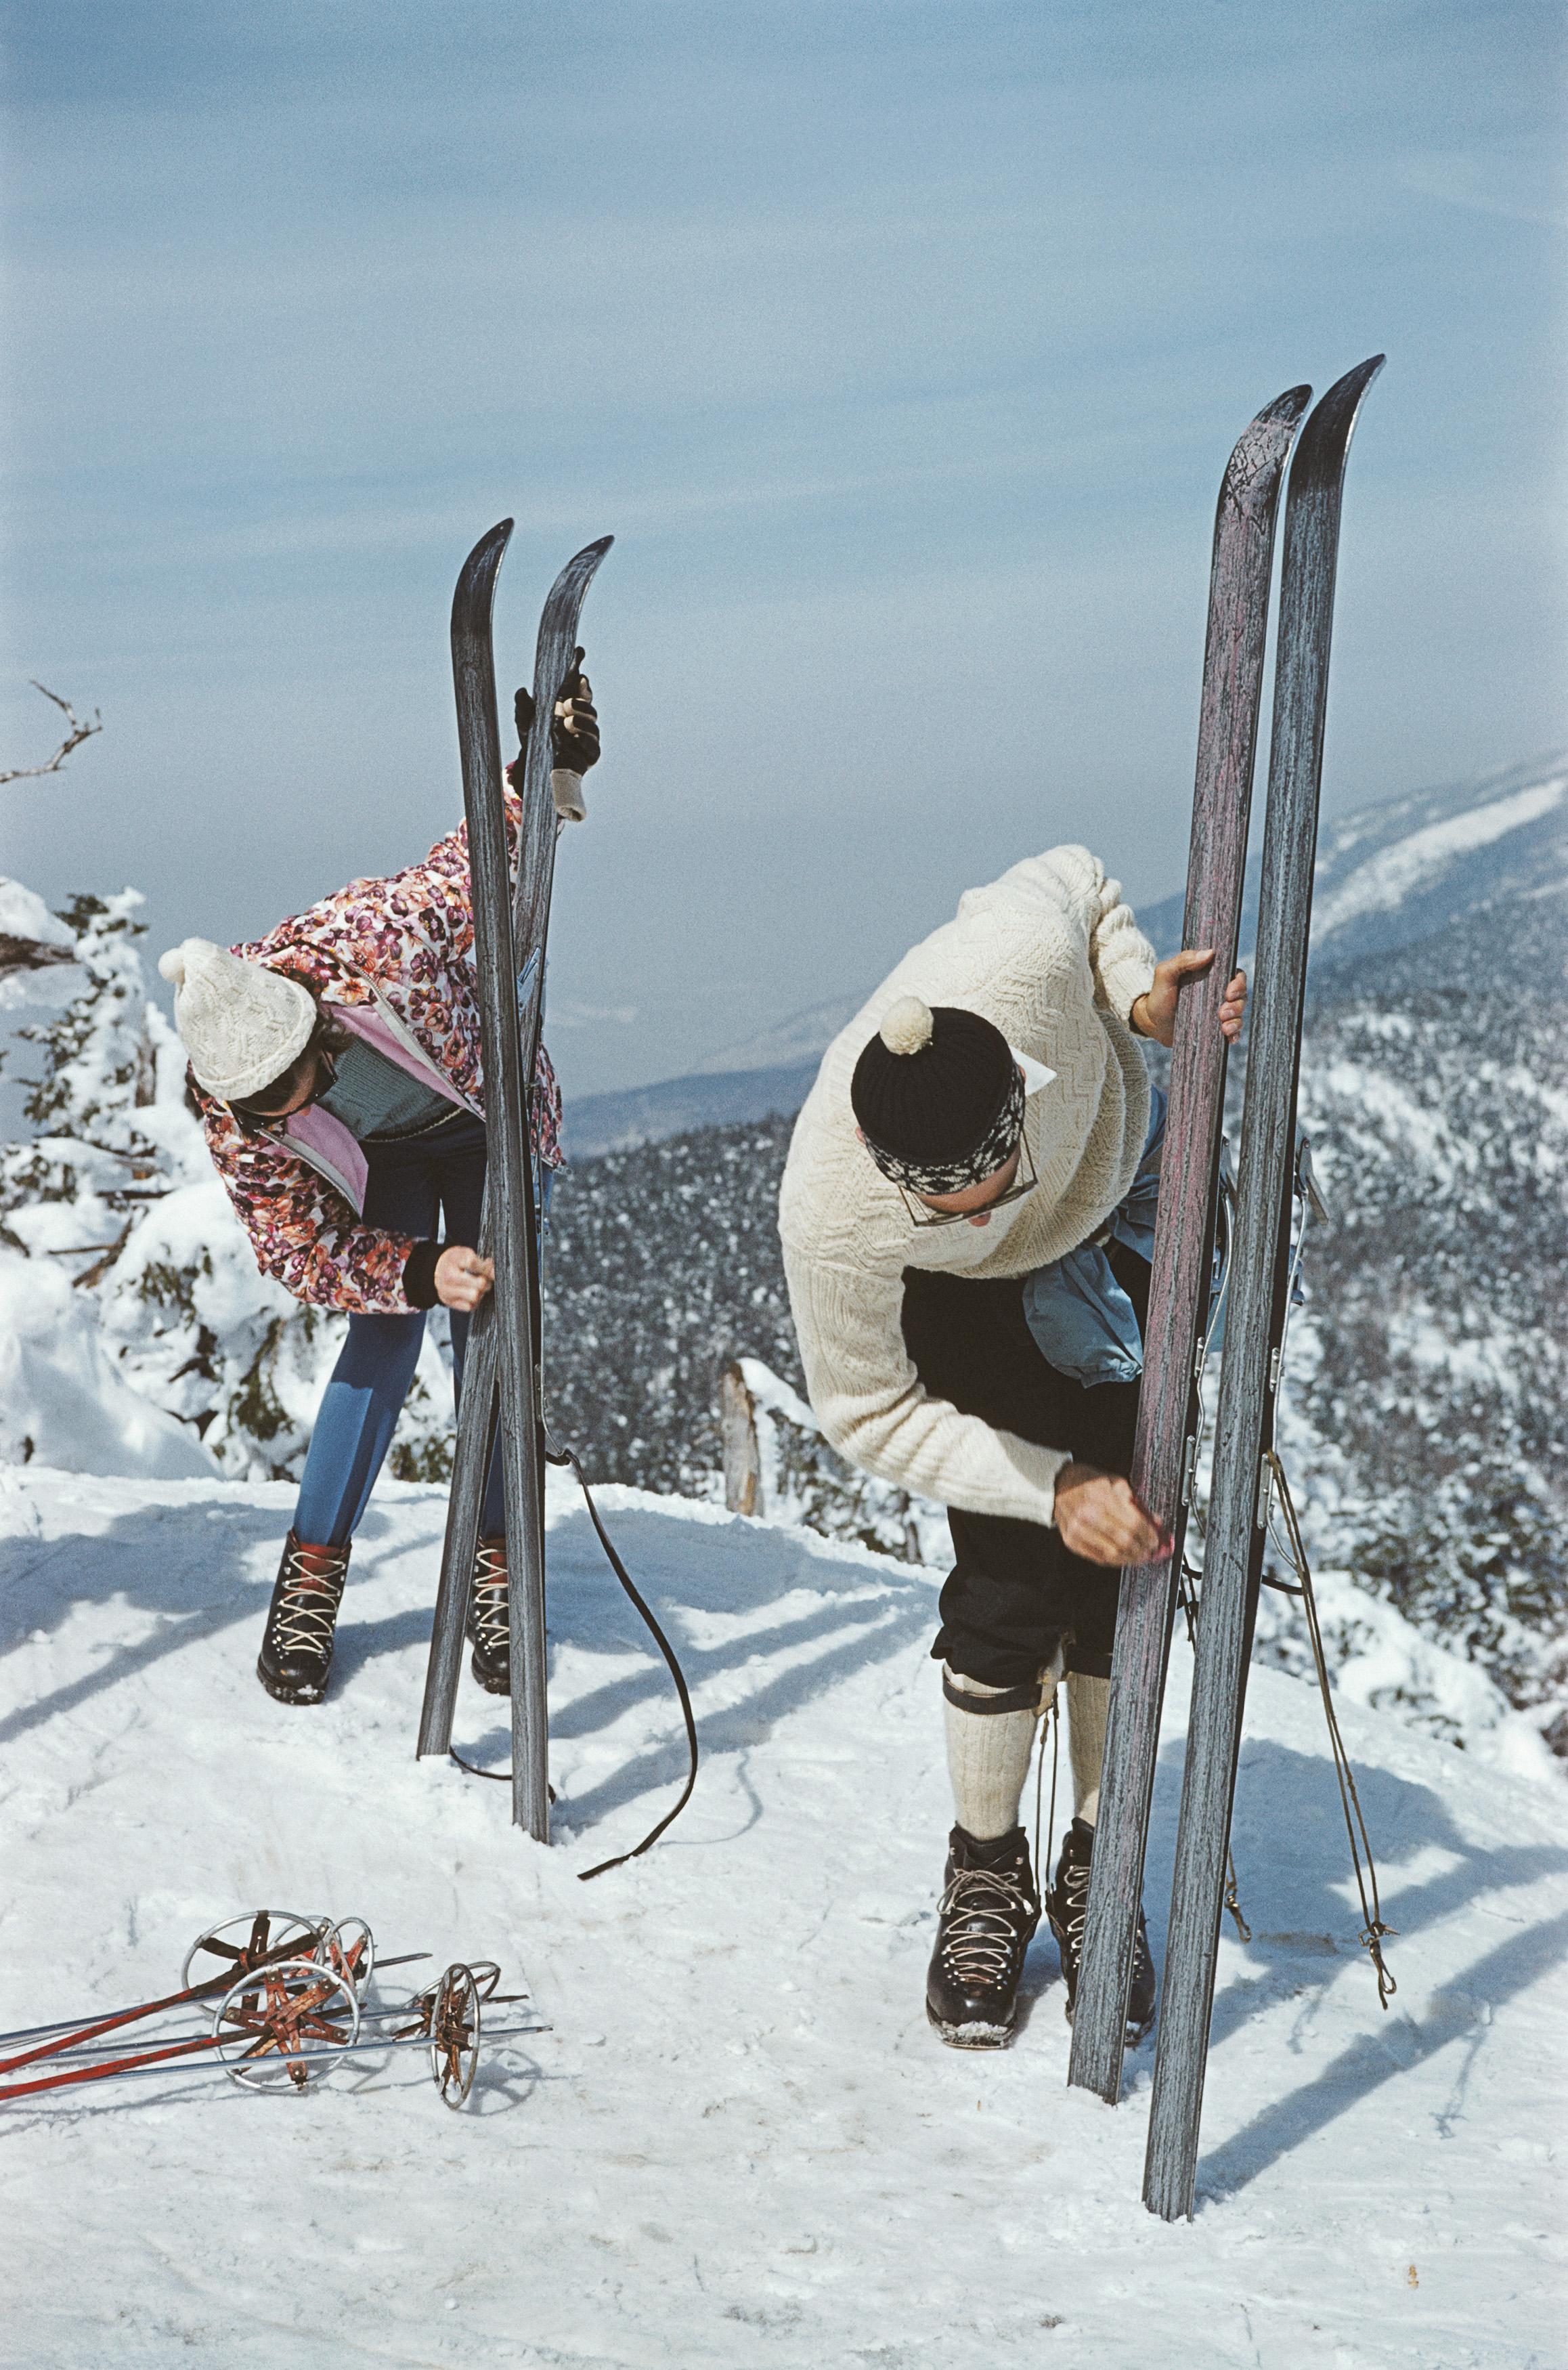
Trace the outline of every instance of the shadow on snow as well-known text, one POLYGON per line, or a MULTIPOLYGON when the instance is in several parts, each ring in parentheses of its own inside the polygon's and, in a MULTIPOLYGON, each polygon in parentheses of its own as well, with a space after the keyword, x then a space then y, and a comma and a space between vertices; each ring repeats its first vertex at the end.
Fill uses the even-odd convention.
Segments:
MULTIPOLYGON (((792 1710, 870 1662, 888 1660, 935 1623, 931 1584, 893 1560, 862 1563, 815 1551, 797 1536, 734 1521, 699 1522, 676 1510, 617 1509, 609 1515, 613 1537, 673 1643, 693 1692, 710 1697, 698 1714, 701 1749, 711 1754, 755 1746, 792 1710), (742 1625, 721 1642, 697 1643, 704 1621, 718 1616, 742 1625), (771 1620, 769 1606, 795 1600, 771 1620)), ((17 1538, 0 1547, 0 1654, 59 1629, 75 1608, 120 1603, 156 1618, 146 1636, 112 1647, 91 1669, 0 1717, 0 1745, 12 1741, 186 1649, 248 1621, 260 1629, 288 1518, 284 1509, 205 1501, 187 1508, 160 1503, 125 1513, 98 1532, 68 1535, 46 1544, 17 1538)), ((668 1672, 606 1563, 584 1513, 576 1510, 553 1522, 547 1542, 548 1628, 554 1669, 570 1653, 574 1678, 589 1683, 552 1705, 552 1734, 564 1741, 591 1739, 645 1704, 667 1706, 666 1733, 635 1742, 624 1761, 561 1808, 578 1833, 646 1791, 680 1778, 686 1749, 668 1672), (613 1666, 595 1680, 594 1662, 613 1666)), ((376 1577, 377 1551, 394 1530, 386 1511, 372 1503, 356 1543, 334 1667, 334 1693, 350 1687, 375 1661, 418 1651, 406 1713, 411 1749, 431 1613, 422 1605, 356 1621, 356 1585, 376 1577)), ((416 1536, 402 1507, 394 1552, 428 1556, 432 1600, 439 1565, 443 1508, 434 1501, 416 1536)), ((470 1750, 505 1754, 509 1732, 498 1722, 470 1750)), ((269 1704, 257 1688, 258 1718, 289 1720, 298 1714, 269 1704)), ((458 1722, 474 1691, 465 1679, 458 1722)))
MULTIPOLYGON (((1235 2192, 1393 2077, 1456 2040, 1471 2045, 1454 2099, 1460 2099, 1493 2011, 1568 1956, 1568 1915, 1524 1927, 1432 1994, 1419 2023, 1395 2004, 1386 2014, 1378 2006, 1373 1970, 1358 1941, 1361 1922, 1337 1788, 1329 1757, 1299 1752, 1272 1739, 1244 1739, 1239 1766, 1232 1842, 1241 1900, 1253 1937, 1242 1945, 1228 1916, 1221 1932, 1245 1963, 1216 1994, 1209 2043, 1217 2051, 1250 2020, 1288 2000, 1299 2003, 1290 2031, 1279 2039, 1282 2058, 1302 2054, 1328 1990, 1345 1977, 1363 1989, 1368 2028, 1333 2063, 1299 2088, 1272 2100, 1247 2125, 1201 2158, 1198 2195, 1215 2200, 1235 2192)), ((1416 1980, 1416 1938, 1481 1898, 1531 1885, 1568 1868, 1568 1850, 1540 1844, 1477 1846, 1459 1830, 1437 1790, 1352 1757, 1379 1870, 1384 1920, 1393 1932, 1385 1952, 1393 1974, 1416 1980), (1448 1865, 1402 1882, 1401 1869, 1438 1854, 1448 1865)), ((1159 1767, 1147 1878, 1151 1943, 1162 1964, 1183 1761, 1180 1744, 1165 1748, 1159 1767)))

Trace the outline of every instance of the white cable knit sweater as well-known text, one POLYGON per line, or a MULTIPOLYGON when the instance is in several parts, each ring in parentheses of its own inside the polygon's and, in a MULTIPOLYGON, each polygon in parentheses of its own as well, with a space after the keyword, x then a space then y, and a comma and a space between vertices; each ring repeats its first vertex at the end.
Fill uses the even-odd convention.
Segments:
POLYGON ((1148 1132, 1150 1099, 1146 1070, 1127 1021, 1132 1004, 1151 986, 1155 958, 1115 882, 1085 847, 1066 845, 1019 863, 993 884, 967 892, 955 917, 909 953, 829 1049, 795 1129, 781 1191, 780 1224, 788 1286, 810 1400, 829 1441, 854 1463, 922 1495, 965 1509, 1050 1524, 1063 1453, 1027 1443, 925 1395, 907 1353, 901 1329, 904 1270, 910 1266, 986 1278, 1019 1275, 1060 1257, 1093 1234, 1129 1188, 1148 1132), (1057 1076, 1026 1103, 1025 1138, 1040 1180, 1036 1190, 979 1226, 915 1227, 899 1191, 881 1176, 857 1138, 849 1089, 856 1060, 892 1002, 905 995, 979 1012, 1057 1076))

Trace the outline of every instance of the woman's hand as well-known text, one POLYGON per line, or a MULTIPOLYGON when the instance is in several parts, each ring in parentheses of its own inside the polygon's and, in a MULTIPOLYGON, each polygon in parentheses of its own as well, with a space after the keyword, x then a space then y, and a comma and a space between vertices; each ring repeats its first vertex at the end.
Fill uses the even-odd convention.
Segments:
POLYGON ((573 669, 565 681, 555 705, 552 730, 552 748, 555 765, 580 776, 599 762, 601 752, 600 728, 590 685, 579 664, 585 653, 580 646, 575 651, 573 669))
POLYGON ((1061 1469, 1056 1483, 1055 1524, 1065 1546, 1074 1554, 1104 1567, 1133 1567, 1161 1561, 1171 1554, 1173 1543, 1148 1513, 1126 1479, 1076 1461, 1061 1469))
POLYGON ((442 1251, 436 1263, 433 1278, 440 1303, 459 1313, 472 1314, 491 1287, 494 1277, 494 1261, 481 1258, 471 1248, 451 1245, 442 1251))
MULTIPOLYGON (((1185 982, 1204 976, 1215 961, 1215 949, 1188 949, 1157 963, 1151 990, 1136 999, 1128 1018, 1135 1031, 1150 1037, 1169 1048, 1173 1042, 1179 992, 1185 982)), ((1238 970, 1226 987, 1219 1009, 1219 1026, 1227 1041, 1233 1043, 1239 1036, 1244 1017, 1247 990, 1246 975, 1238 970)))
MULTIPOLYGON (((572 667, 563 682, 552 715, 552 766, 582 775, 599 762, 601 752, 599 721, 589 680, 580 669, 585 651, 579 645, 575 650, 572 667)), ((514 694, 514 717, 521 748, 525 751, 535 713, 535 702, 530 690, 522 685, 514 694)))

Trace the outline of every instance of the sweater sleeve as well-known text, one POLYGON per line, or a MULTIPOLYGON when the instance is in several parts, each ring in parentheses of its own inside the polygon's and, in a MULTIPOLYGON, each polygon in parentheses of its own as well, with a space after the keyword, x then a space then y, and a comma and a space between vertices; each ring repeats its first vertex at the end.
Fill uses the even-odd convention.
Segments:
POLYGON ((902 1340, 902 1280, 799 1257, 785 1247, 786 1273, 810 1402, 830 1443, 853 1463, 909 1490, 962 1509, 1050 1524, 1054 1518, 1054 1482, 1070 1454, 1040 1446, 960 1412, 950 1403, 926 1395, 902 1340))
POLYGON ((1132 1005, 1153 985, 1155 951, 1138 926, 1131 908, 1122 900, 1120 882, 1107 879, 1096 860, 1095 917, 1091 930, 1090 949, 1097 998, 1123 1022, 1128 1024, 1132 1005))
POLYGON ((1036 914, 1047 926, 1067 926, 1086 944, 1096 1002, 1127 1024, 1133 1003, 1152 985, 1156 956, 1122 896, 1120 882, 1107 877, 1104 866, 1087 847, 1071 844, 1056 846, 1016 863, 998 882, 965 895, 958 915, 983 916, 999 903, 1036 914))

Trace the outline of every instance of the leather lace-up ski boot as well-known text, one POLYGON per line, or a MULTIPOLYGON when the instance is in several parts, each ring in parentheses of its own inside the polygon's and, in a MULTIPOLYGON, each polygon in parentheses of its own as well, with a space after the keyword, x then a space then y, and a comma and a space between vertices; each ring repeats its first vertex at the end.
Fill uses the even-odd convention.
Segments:
MULTIPOLYGON (((1046 1915, 1058 1946, 1067 1991, 1066 2016, 1072 2022, 1083 1942, 1094 1834, 1094 1827, 1075 1817, 1065 1835, 1053 1884, 1047 1890, 1046 1915)), ((1134 1950, 1134 1962, 1127 2009, 1126 2040, 1127 2047, 1138 2047, 1153 2025, 1156 2007, 1156 1979, 1140 1905, 1134 1950)))
POLYGON ((474 1581, 465 1630, 474 1647, 470 1669, 481 1687, 495 1696, 509 1696, 510 1685, 509 1585, 505 1534, 480 1538, 476 1548, 474 1581))
POLYGON ((1028 1945, 1041 1915, 1025 1833, 1021 1826, 992 1841, 979 1842, 956 1824, 952 1830, 935 1944, 927 1981, 927 2015, 946 2045, 962 2048, 1002 2048, 1013 2038, 1017 1990, 1028 1945))
POLYGON ((277 1701, 293 1704, 316 1704, 326 1697, 334 1651, 336 1625, 352 1546, 315 1545, 299 1540, 291 1529, 285 1543, 279 1574, 273 1592, 256 1671, 262 1685, 277 1701))

